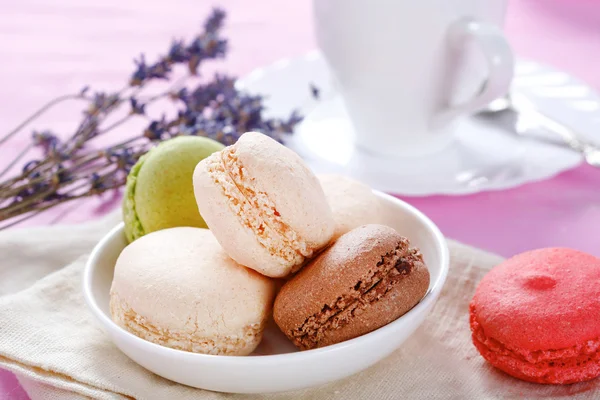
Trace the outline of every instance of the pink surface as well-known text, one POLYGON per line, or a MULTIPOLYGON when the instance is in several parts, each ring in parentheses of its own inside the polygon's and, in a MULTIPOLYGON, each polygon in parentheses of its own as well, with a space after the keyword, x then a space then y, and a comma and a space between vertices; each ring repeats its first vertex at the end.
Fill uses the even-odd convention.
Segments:
MULTIPOLYGON (((82 2, 78 0, 22 0, 6 3, 0 16, 0 77, 2 84, 0 99, 0 132, 4 132, 22 120, 31 110, 57 95, 78 90, 87 83, 101 89, 115 89, 121 86, 132 70, 132 58, 144 51, 149 58, 164 51, 172 37, 190 37, 212 4, 220 4, 229 11, 227 34, 231 41, 232 51, 223 68, 237 74, 244 74, 257 67, 287 56, 298 55, 314 48, 309 1, 301 2, 222 0, 217 3, 203 0, 141 1, 106 0, 102 2, 82 2)), ((600 189, 600 171, 583 166, 546 181, 529 184, 516 189, 458 197, 405 198, 428 214, 448 236, 507 256, 529 249, 548 246, 569 246, 600 256, 600 189)), ((569 72, 600 91, 600 4, 594 0, 515 0, 510 3, 506 29, 517 54, 549 64, 569 72)), ((65 209, 46 214, 35 220, 29 221, 28 225, 49 223, 58 219, 73 222, 91 220, 119 203, 108 195, 104 202, 96 198, 79 204, 63 216, 65 209)), ((66 129, 73 126, 73 114, 67 106, 45 116, 36 126, 66 129)), ((23 399, 25 395, 11 374, 0 371, 0 399, 23 399)), ((3 147, 0 161, 10 153, 3 147)), ((19 140, 11 142, 16 148, 19 140)))

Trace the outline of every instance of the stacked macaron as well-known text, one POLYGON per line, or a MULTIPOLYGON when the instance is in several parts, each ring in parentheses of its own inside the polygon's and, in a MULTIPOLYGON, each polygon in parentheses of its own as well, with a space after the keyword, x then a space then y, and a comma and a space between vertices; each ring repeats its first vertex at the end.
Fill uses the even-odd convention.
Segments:
POLYGON ((190 183, 194 169, 197 163, 211 154, 224 148, 223 144, 207 138, 192 136, 182 136, 163 142, 141 157, 128 175, 123 205, 123 218, 125 222, 125 232, 128 240, 132 241, 146 234, 163 229, 180 226, 207 227, 201 216, 197 211, 193 190, 190 183))
POLYGON ((182 350, 211 354, 244 355, 251 353, 258 344, 267 319, 270 313, 275 290, 273 281, 251 270, 242 267, 226 255, 209 230, 190 227, 178 227, 155 232, 135 241, 124 249, 117 261, 111 293, 110 308, 113 319, 121 326, 140 337, 158 344, 182 350))
MULTIPOLYGON (((370 332, 400 317, 420 301, 429 287, 429 272, 418 249, 411 247, 408 240, 386 226, 378 200, 371 189, 355 181, 337 176, 316 176, 294 152, 262 134, 250 132, 242 135, 235 145, 201 154, 188 185, 181 189, 186 193, 192 186, 197 207, 195 213, 181 209, 182 213, 197 216, 192 221, 205 221, 209 229, 194 227, 170 227, 150 233, 138 218, 130 218, 136 225, 131 236, 134 241, 124 249, 116 264, 110 306, 113 319, 123 328, 138 336, 161 345, 194 352, 224 355, 248 355, 259 343, 268 318, 272 315, 280 329, 297 347, 303 350, 335 344, 370 332), (276 295, 276 279, 287 280, 276 295)), ((168 174, 148 156, 132 181, 140 180, 146 168, 156 174, 168 174)), ((130 190, 125 209, 134 209, 137 215, 153 215, 143 211, 143 202, 135 202, 136 190, 130 190)), ((171 169, 176 163, 175 153, 169 161, 171 169)))
POLYGON ((281 278, 297 270, 311 257, 330 242, 335 228, 332 214, 318 180, 296 153, 264 135, 250 132, 243 135, 236 144, 213 154, 199 163, 194 173, 194 190, 199 209, 210 228, 226 251, 234 260, 267 276, 281 278))
POLYGON ((296 346, 303 350, 330 345, 360 336, 393 321, 411 309, 425 294, 429 285, 429 273, 418 250, 410 247, 409 241, 387 226, 371 224, 359 227, 341 236, 338 240, 283 286, 275 301, 274 320, 280 328, 296 346))

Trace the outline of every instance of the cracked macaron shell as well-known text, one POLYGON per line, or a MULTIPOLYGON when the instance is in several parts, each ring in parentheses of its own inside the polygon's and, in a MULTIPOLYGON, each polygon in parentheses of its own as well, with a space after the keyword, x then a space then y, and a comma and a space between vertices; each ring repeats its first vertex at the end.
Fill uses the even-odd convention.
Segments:
MULTIPOLYGON (((223 250, 209 230, 200 228, 178 227, 151 233, 133 242, 124 249, 117 260, 111 291, 111 299, 120 301, 119 307, 133 310, 136 315, 135 321, 145 321, 159 332, 154 339, 169 343, 169 333, 176 334, 181 349, 182 336, 192 342, 209 338, 218 346, 226 338, 247 336, 248 327, 259 326, 260 335, 270 313, 275 290, 275 282, 234 262, 223 250)), ((242 346, 237 355, 248 354, 254 349, 242 346)), ((248 343, 255 346, 260 338, 249 337, 248 343)), ((126 322, 116 320, 122 327, 126 322)), ((111 304, 111 309, 117 308, 111 304)))
POLYGON ((276 298, 274 308, 274 319, 282 331, 301 349, 326 346, 344 341, 365 334, 391 322, 403 315, 422 299, 428 289, 430 276, 419 251, 410 247, 408 240, 388 226, 372 224, 362 226, 346 233, 283 286, 276 298), (394 277, 395 281, 384 295, 376 300, 367 304, 358 312, 352 314, 348 320, 327 328, 317 344, 308 346, 302 343, 293 333, 316 316, 333 309, 339 300, 354 299, 358 291, 364 292, 362 286, 376 283, 366 281, 380 270, 382 260, 389 254, 395 254, 388 259, 392 262, 400 261, 411 263, 409 273, 401 278, 394 277))
POLYGON ((208 225, 228 254, 239 263, 270 277, 285 277, 302 266, 305 257, 290 261, 283 260, 279 253, 289 252, 290 246, 282 241, 277 227, 270 226, 269 218, 275 217, 288 228, 291 235, 302 239, 293 245, 308 247, 313 255, 329 243, 334 229, 333 217, 318 179, 296 153, 261 133, 250 132, 244 134, 235 144, 199 163, 194 173, 194 186, 198 207, 208 225), (264 209, 255 209, 254 215, 244 211, 240 204, 246 202, 255 203, 236 188, 236 181, 230 182, 229 196, 223 188, 223 180, 231 181, 233 176, 242 177, 244 187, 251 190, 260 204, 265 205, 264 209), (211 170, 211 164, 221 162, 224 154, 235 150, 236 164, 241 166, 239 173, 211 170), (273 234, 268 237, 259 237, 266 225, 273 234))
POLYGON ((151 232, 172 227, 185 226, 207 228, 206 223, 199 213, 194 196, 192 178, 194 169, 199 162, 211 154, 224 148, 222 144, 208 138, 193 136, 181 136, 163 142, 140 158, 128 175, 122 209, 126 236, 129 242, 151 232))

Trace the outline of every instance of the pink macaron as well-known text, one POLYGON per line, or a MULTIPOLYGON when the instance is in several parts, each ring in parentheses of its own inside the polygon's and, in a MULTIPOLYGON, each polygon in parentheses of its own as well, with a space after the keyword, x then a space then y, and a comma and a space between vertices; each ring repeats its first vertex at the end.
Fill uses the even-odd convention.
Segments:
POLYGON ((590 380, 600 375, 600 259, 588 254, 565 248, 548 248, 528 252, 512 257, 494 268, 482 279, 470 304, 470 321, 473 342, 483 357, 496 367, 513 376, 526 381, 550 384, 566 384, 590 380))

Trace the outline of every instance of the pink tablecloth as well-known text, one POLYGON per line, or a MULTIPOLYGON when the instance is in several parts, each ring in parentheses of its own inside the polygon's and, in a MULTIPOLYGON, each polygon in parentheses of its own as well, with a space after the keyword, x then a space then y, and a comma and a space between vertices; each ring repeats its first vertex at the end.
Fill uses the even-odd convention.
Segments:
MULTIPOLYGON (((132 69, 132 58, 143 51, 150 57, 165 51, 171 37, 190 37, 214 2, 194 0, 153 1, 145 0, 82 2, 78 0, 23 0, 6 4, 0 16, 0 79, 2 86, 0 97, 0 132, 4 132, 25 117, 31 109, 59 94, 77 90, 89 83, 98 88, 114 89, 120 87, 132 69)), ((534 183, 510 190, 457 197, 405 198, 430 216, 449 237, 508 256, 527 249, 545 246, 568 246, 600 255, 600 171, 583 166, 544 182, 534 183)), ((593 0, 513 0, 510 5, 506 29, 517 54, 550 64, 569 72, 600 91, 600 4, 593 0)), ((237 74, 243 74, 258 66, 270 63, 282 57, 301 54, 314 47, 309 0, 300 2, 221 0, 219 4, 229 11, 227 34, 231 40, 232 52, 223 68, 237 74)), ((118 204, 114 199, 93 199, 79 205, 63 217, 64 221, 83 221, 93 218, 118 204)), ((0 371, 0 399, 27 399, 26 395, 11 374, 0 371)), ((40 125, 64 130, 74 124, 68 108, 60 108, 40 121, 40 125)), ((57 218, 56 213, 49 213, 28 224, 49 223, 57 218)), ((0 160, 10 153, 2 148, 0 160)))

